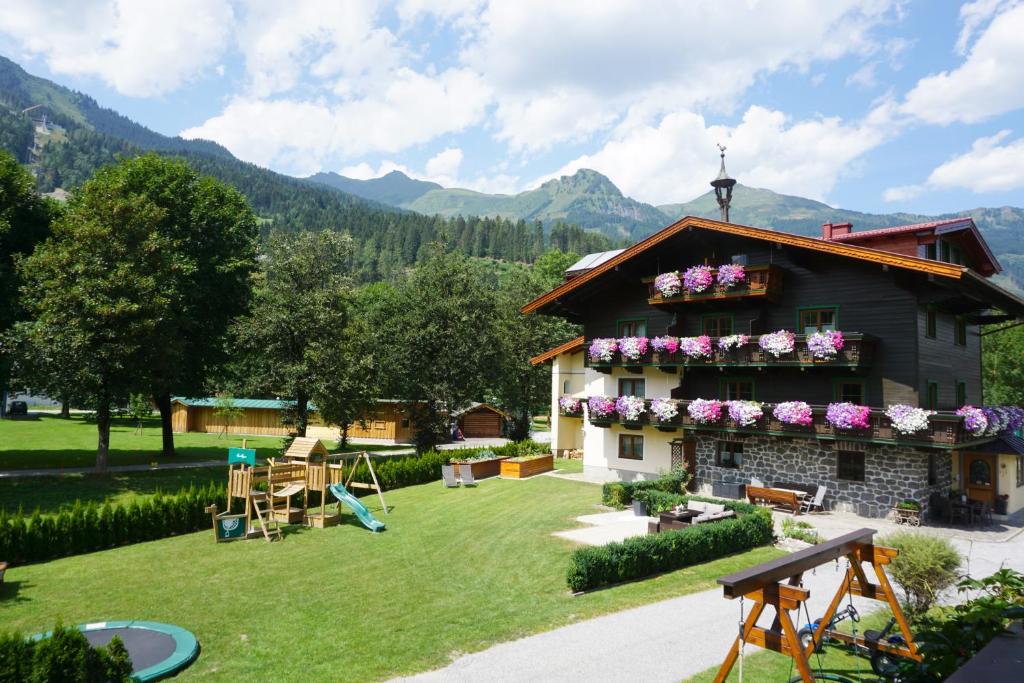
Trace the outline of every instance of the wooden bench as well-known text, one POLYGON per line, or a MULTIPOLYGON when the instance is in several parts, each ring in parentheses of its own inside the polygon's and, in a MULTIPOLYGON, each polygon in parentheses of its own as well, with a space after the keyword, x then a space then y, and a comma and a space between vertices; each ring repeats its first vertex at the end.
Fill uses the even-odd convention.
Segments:
POLYGON ((787 507, 791 509, 794 515, 799 515, 800 511, 800 500, 797 494, 792 491, 786 491, 764 487, 757 487, 748 485, 746 488, 746 494, 749 502, 753 504, 761 502, 787 507))

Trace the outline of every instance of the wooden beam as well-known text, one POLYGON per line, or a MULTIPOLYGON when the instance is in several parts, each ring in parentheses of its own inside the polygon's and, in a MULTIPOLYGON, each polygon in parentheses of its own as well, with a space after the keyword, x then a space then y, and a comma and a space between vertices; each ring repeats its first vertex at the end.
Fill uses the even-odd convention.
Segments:
POLYGON ((788 556, 722 577, 717 582, 723 586, 724 597, 731 599, 762 589, 774 583, 785 580, 794 575, 802 573, 827 562, 871 546, 876 530, 868 528, 863 528, 827 542, 799 551, 788 556))

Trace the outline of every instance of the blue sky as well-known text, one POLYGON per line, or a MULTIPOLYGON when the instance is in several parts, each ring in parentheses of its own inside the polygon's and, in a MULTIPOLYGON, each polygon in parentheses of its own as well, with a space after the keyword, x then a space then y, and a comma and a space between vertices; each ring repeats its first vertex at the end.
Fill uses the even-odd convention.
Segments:
POLYGON ((217 140, 240 158, 297 176, 325 170, 368 178, 395 169, 444 184, 492 192, 517 192, 585 166, 607 174, 626 194, 654 204, 685 201, 703 192, 717 170, 715 143, 728 145, 728 168, 741 182, 861 211, 937 213, 979 206, 1024 205, 1024 5, 1018 0, 978 0, 970 2, 878 0, 665 2, 512 0, 280 1, 178 0, 161 3, 123 0, 8 2, 0 19, 0 51, 35 73, 83 92, 159 132, 217 140))

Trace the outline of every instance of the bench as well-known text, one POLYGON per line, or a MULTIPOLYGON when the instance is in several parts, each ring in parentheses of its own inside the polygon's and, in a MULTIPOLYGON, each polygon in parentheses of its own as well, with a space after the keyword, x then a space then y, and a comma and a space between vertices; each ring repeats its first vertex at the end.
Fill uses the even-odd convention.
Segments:
POLYGON ((800 514, 800 500, 798 496, 795 492, 763 487, 756 487, 748 485, 746 488, 746 493, 748 501, 753 504, 761 502, 790 508, 795 516, 800 514))

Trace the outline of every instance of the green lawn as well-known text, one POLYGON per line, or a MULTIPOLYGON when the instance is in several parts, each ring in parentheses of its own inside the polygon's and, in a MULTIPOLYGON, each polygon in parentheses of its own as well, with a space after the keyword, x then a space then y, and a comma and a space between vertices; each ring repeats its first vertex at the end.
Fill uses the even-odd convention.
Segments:
POLYGON ((570 473, 581 473, 583 470, 583 463, 582 459, 572 459, 556 458, 554 461, 555 469, 561 472, 570 473))
MULTIPOLYGON (((97 433, 95 424, 86 422, 81 415, 73 415, 69 420, 50 415, 28 420, 0 420, 0 469, 26 469, 72 467, 92 467, 95 463, 97 433)), ((135 422, 124 419, 114 420, 111 431, 110 465, 118 465, 225 460, 228 447, 241 447, 244 438, 248 447, 256 448, 258 457, 263 458, 277 455, 282 443, 281 437, 269 437, 197 433, 175 434, 176 455, 173 460, 161 457, 162 441, 159 420, 155 417, 144 420, 143 432, 137 435, 135 422)), ((348 444, 348 451, 393 450, 396 446, 348 444)), ((327 442, 328 449, 335 450, 338 443, 327 442)))
POLYGON ((445 489, 438 482, 384 493, 393 511, 384 517, 374 497, 363 499, 389 528, 378 536, 351 522, 326 530, 293 527, 284 542, 269 544, 261 540, 216 545, 209 531, 9 570, 0 594, 0 624, 30 633, 50 628, 60 618, 67 624, 116 619, 146 619, 177 624, 196 632, 203 648, 199 660, 180 677, 184 680, 377 680, 443 666, 457 655, 603 613, 710 588, 718 576, 780 556, 773 548, 761 548, 714 562, 576 597, 569 595, 564 578, 572 544, 549 534, 575 526, 574 516, 594 512, 598 489, 589 484, 539 476, 529 481, 486 480, 474 489, 445 489))

